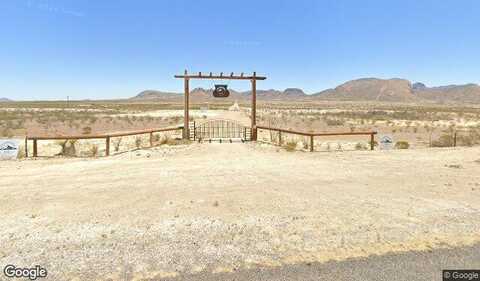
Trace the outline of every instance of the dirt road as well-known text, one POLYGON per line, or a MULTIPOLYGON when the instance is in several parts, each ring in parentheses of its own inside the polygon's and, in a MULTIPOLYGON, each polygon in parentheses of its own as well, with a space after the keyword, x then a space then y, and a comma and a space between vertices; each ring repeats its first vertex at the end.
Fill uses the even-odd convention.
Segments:
POLYGON ((22 266, 40 264, 49 270, 49 280, 127 280, 157 279, 201 272, 212 273, 311 262, 321 262, 393 252, 471 245, 480 240, 480 148, 437 149, 400 151, 362 151, 321 153, 285 152, 273 147, 241 144, 198 144, 130 153, 102 159, 78 159, 30 160, 18 162, 0 162, 0 266, 11 264, 22 266))

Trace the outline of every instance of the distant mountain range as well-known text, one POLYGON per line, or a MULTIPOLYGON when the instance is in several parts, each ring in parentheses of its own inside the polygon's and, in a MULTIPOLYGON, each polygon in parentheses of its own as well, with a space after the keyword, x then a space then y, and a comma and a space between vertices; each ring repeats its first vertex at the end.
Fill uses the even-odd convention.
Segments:
POLYGON ((7 98, 0 98, 0 102, 10 102, 13 101, 7 98))
MULTIPOLYGON (((301 89, 293 88, 288 88, 283 91, 273 90, 275 89, 265 90, 257 90, 257 98, 261 100, 300 100, 309 98, 309 95, 305 94, 301 89)), ((183 99, 183 93, 175 93, 152 90, 147 90, 130 99, 133 100, 158 100, 173 101, 183 99)), ((190 99, 193 101, 206 101, 215 99, 213 96, 213 89, 196 88, 190 91, 190 99)), ((251 99, 251 91, 240 92, 229 88, 230 96, 226 98, 222 98, 220 99, 230 101, 251 99)))
MULTIPOLYGON (((322 101, 326 100, 339 101, 371 101, 419 103, 424 102, 449 103, 480 103, 480 86, 475 84, 457 85, 453 85, 437 87, 428 87, 424 84, 419 82, 413 84, 409 81, 404 79, 388 79, 364 78, 355 80, 349 81, 333 89, 329 89, 309 95, 299 88, 289 88, 282 91, 273 89, 267 90, 257 90, 257 99, 271 101, 322 101)), ((145 90, 130 100, 169 100, 171 101, 183 99, 183 93, 174 93, 151 90, 145 90)), ((213 89, 194 88, 191 92, 191 99, 193 102, 198 101, 206 101, 215 99, 212 95, 213 89)), ((230 97, 222 99, 227 101, 240 100, 246 100, 251 98, 251 91, 240 92, 230 89, 230 97)))

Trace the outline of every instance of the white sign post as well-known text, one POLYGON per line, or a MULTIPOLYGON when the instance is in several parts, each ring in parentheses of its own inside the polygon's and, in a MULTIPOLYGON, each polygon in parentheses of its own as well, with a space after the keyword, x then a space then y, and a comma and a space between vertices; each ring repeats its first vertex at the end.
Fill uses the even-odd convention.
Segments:
POLYGON ((18 140, 6 139, 0 139, 0 160, 9 160, 16 159, 18 155, 19 149, 19 142, 18 140))

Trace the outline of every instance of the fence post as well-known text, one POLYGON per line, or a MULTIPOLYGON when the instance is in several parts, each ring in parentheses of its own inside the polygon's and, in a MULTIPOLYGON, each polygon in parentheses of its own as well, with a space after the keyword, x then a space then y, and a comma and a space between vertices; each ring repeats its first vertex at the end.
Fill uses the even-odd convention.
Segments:
POLYGON ((110 154, 110 136, 107 136, 106 139, 106 156, 109 156, 110 154))
POLYGON ((374 135, 376 134, 371 133, 370 136, 370 146, 371 150, 374 150, 374 143, 375 139, 374 141, 374 135))
POLYGON ((150 132, 149 138, 150 146, 151 147, 153 147, 153 132, 150 132))
POLYGON ((25 140, 25 149, 24 147, 25 151, 25 157, 28 158, 28 138, 26 135, 25 140))
POLYGON ((38 152, 37 147, 37 139, 33 139, 33 157, 37 157, 38 154, 36 153, 38 152))
POLYGON ((282 134, 281 136, 282 132, 280 131, 278 131, 279 145, 282 146, 282 134))
POLYGON ((457 141, 457 131, 454 132, 453 147, 456 147, 457 141))
POLYGON ((313 152, 314 150, 314 136, 312 135, 310 135, 310 152, 313 152))
POLYGON ((194 139, 192 140, 196 141, 196 123, 197 122, 193 121, 193 129, 194 139))

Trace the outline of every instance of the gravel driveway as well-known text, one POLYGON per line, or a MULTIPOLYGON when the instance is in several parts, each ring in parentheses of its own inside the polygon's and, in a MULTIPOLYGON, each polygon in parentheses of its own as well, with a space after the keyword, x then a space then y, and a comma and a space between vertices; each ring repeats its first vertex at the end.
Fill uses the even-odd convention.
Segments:
POLYGON ((48 269, 48 280, 144 280, 177 277, 197 273, 206 274, 323 262, 403 251, 424 250, 470 245, 480 241, 480 148, 435 149, 395 151, 363 151, 320 153, 287 152, 267 145, 234 143, 230 144, 198 144, 158 148, 98 159, 44 159, 0 163, 0 267, 10 263, 19 266, 41 265, 48 269))

